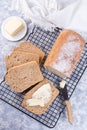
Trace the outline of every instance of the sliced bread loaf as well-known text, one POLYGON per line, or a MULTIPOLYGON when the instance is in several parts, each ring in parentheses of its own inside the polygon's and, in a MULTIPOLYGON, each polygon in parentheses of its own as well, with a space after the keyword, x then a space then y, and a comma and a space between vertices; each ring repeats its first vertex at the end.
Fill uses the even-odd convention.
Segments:
POLYGON ((12 67, 23 64, 24 63, 32 61, 36 61, 39 65, 39 56, 36 54, 29 53, 20 51, 14 51, 8 56, 6 56, 5 61, 7 70, 11 68, 12 67))
MULTIPOLYGON (((22 103, 22 106, 31 112, 35 114, 43 114, 54 100, 57 96, 58 96, 59 92, 57 88, 56 89, 54 85, 53 87, 53 84, 47 79, 45 79, 42 81, 31 90, 24 96, 24 99, 22 103), (27 100, 32 98, 33 93, 34 93, 40 88, 44 85, 46 84, 50 84, 52 93, 50 100, 49 99, 48 103, 44 104, 46 105, 42 107, 38 105, 36 106, 30 106, 27 104, 27 100)), ((44 94, 44 91, 43 92, 44 94)))
POLYGON ((38 62, 32 61, 18 66, 12 67, 12 68, 8 70, 8 72, 5 76, 5 80, 9 86, 17 92, 22 92, 33 85, 43 80, 43 76, 41 72, 38 64, 36 63, 38 62))
POLYGON ((40 63, 41 61, 45 55, 45 53, 40 49, 28 41, 24 41, 26 42, 22 42, 18 47, 14 48, 14 50, 18 50, 30 53, 36 54, 40 55, 39 56, 40 63))

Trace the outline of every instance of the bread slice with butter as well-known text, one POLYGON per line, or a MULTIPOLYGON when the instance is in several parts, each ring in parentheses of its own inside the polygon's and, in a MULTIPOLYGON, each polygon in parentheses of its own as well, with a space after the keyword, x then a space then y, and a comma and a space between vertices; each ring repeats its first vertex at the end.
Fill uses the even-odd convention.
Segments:
POLYGON ((36 54, 30 53, 19 51, 13 51, 8 57, 7 55, 5 59, 6 67, 7 70, 11 68, 12 67, 23 64, 24 63, 31 62, 32 61, 36 61, 39 65, 39 56, 36 54))
POLYGON ((39 66, 36 61, 33 61, 20 65, 13 67, 12 68, 8 70, 7 74, 5 76, 5 80, 10 87, 17 92, 22 92, 27 89, 31 87, 33 85, 43 80, 43 76, 40 70, 39 66))
POLYGON ((24 96, 24 99, 22 103, 22 106, 26 109, 35 114, 43 114, 54 100, 58 95, 59 93, 58 89, 47 79, 45 79, 39 83, 31 90, 24 96))
POLYGON ((14 50, 20 51, 18 50, 22 51, 35 54, 39 55, 39 58, 40 62, 41 62, 45 55, 45 53, 40 49, 28 41, 25 41, 21 43, 18 47, 14 48, 14 50))

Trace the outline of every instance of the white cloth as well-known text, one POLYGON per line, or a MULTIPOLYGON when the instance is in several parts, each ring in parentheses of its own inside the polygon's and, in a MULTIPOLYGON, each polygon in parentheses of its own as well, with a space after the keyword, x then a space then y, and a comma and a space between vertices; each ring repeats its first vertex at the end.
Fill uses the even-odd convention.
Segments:
POLYGON ((56 27, 68 29, 78 30, 80 31, 87 32, 87 0, 77 0, 77 1, 70 4, 66 6, 58 0, 12 0, 11 7, 12 10, 15 10, 20 12, 24 15, 25 19, 30 20, 35 24, 42 27, 43 28, 49 30, 51 30, 56 27))

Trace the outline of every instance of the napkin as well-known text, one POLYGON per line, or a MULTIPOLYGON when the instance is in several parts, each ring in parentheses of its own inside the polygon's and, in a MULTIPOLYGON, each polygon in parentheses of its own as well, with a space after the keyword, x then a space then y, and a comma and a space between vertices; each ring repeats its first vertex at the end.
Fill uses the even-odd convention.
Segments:
POLYGON ((59 0, 12 0, 11 5, 11 10, 15 10, 22 13, 26 20, 31 20, 32 22, 33 23, 47 30, 49 30, 51 31, 56 27, 68 29, 78 30, 80 31, 87 32, 87 0, 77 0, 73 2, 68 4, 68 5, 65 4, 59 0))

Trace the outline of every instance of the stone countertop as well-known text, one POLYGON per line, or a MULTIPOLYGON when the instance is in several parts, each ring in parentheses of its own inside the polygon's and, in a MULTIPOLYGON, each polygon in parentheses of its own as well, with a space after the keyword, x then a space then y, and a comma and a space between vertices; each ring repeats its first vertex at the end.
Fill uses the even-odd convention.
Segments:
MULTIPOLYGON (((67 114, 65 109, 64 113, 61 116, 57 124, 53 129, 54 130, 82 130, 82 129, 86 130, 87 128, 87 68, 83 75, 76 88, 70 100, 72 105, 73 113, 73 119, 74 117, 73 125, 70 125, 67 120, 67 114)), ((31 118, 19 111, 7 104, 1 100, 0 101, 0 130, 49 130, 49 128, 48 128, 31 118)), ((7 9, 9 8, 7 3, 9 0, 4 1, 2 0, 0 2, 0 25, 1 25, 3 20, 7 17, 14 14, 14 12, 11 12, 7 9)), ((1 31, 0 32, 0 48, 2 47, 1 44, 1 43, 5 44, 8 43, 2 36, 1 31)), ((82 33, 82 34, 86 40, 87 42, 87 38, 86 34, 82 33)), ((5 50, 6 52, 6 46, 3 50, 3 54, 5 50)), ((0 71, 4 69, 3 68, 2 69, 0 64, 0 71)), ((0 81, 2 80, 0 76, 0 81)))

